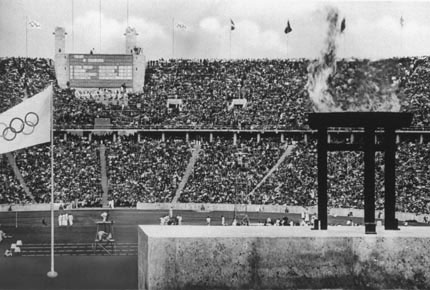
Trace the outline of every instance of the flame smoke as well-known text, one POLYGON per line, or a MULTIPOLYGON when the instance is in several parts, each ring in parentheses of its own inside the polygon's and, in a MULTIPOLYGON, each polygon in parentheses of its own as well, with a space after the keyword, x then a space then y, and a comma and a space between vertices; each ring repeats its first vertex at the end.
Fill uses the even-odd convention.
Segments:
POLYGON ((340 108, 337 107, 329 90, 328 81, 331 76, 336 70, 336 55, 337 39, 340 32, 337 27, 338 19, 338 10, 332 7, 328 7, 326 20, 328 23, 328 28, 326 37, 324 43, 324 48, 321 53, 321 57, 316 61, 312 63, 308 66, 308 78, 307 89, 310 97, 314 105, 314 110, 322 112, 340 111, 340 108))
POLYGON ((314 111, 319 112, 354 111, 400 111, 400 103, 395 92, 397 89, 397 84, 390 84, 390 80, 384 79, 384 71, 380 72, 373 68, 367 64, 363 67, 357 67, 354 73, 354 79, 348 80, 348 84, 343 84, 339 89, 335 85, 343 75, 337 74, 336 59, 337 42, 340 36, 339 13, 337 9, 333 7, 326 7, 327 14, 326 19, 328 25, 327 32, 320 58, 315 61, 310 63, 308 67, 308 81, 306 87, 310 98, 314 107, 314 111), (351 92, 350 83, 355 85, 356 91, 351 92))

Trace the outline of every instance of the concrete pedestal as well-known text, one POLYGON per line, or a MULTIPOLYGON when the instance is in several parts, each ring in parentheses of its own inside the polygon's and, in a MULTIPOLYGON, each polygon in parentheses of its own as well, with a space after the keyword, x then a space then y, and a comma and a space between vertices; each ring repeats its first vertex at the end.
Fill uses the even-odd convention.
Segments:
POLYGON ((139 289, 296 289, 346 288, 351 289, 409 288, 430 289, 430 228, 403 228, 399 231, 386 231, 382 228, 378 228, 377 235, 365 235, 362 227, 329 227, 327 231, 312 231, 307 227, 265 227, 261 226, 247 227, 195 226, 139 226, 138 281, 139 289))

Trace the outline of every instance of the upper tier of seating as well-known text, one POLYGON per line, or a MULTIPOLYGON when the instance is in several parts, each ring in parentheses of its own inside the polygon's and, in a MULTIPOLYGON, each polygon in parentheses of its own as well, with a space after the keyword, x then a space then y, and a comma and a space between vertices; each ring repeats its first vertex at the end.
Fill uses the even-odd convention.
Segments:
MULTIPOLYGON (((148 61, 146 73, 146 84, 141 92, 135 93, 101 89, 96 91, 87 92, 56 88, 55 111, 55 126, 60 129, 77 128, 93 128, 95 118, 109 118, 113 128, 121 129, 158 128, 197 128, 220 129, 224 128, 245 129, 307 129, 307 113, 313 112, 313 105, 308 95, 307 88, 309 60, 271 60, 267 59, 245 60, 178 60, 148 61), (232 99, 246 99, 246 107, 232 106, 232 99), (168 106, 168 99, 180 99, 182 104, 168 106)), ((399 99, 400 110, 414 113, 413 128, 430 130, 430 58, 426 57, 414 58, 389 59, 371 62, 367 60, 338 60, 336 70, 328 81, 328 89, 338 107, 346 110, 357 107, 357 104, 371 110, 373 101, 385 101, 394 95, 399 99)), ((2 58, 0 62, 0 113, 40 91, 51 82, 56 82, 51 61, 44 59, 14 58, 2 58)))

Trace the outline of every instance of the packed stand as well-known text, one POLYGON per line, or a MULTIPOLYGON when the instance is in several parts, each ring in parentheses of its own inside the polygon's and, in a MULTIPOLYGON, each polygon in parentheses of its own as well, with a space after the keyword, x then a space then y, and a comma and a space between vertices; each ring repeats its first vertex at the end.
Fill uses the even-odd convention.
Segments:
POLYGON ((200 154, 193 171, 179 200, 181 202, 216 203, 249 203, 253 201, 248 199, 248 194, 276 163, 282 154, 283 150, 282 144, 277 140, 269 138, 262 138, 258 144, 254 138, 248 139, 238 140, 237 145, 233 145, 233 141, 231 138, 217 137, 212 143, 208 142, 202 142, 200 154))
POLYGON ((76 136, 67 133, 66 138, 60 135, 56 137, 56 142, 54 159, 55 197, 58 201, 69 202, 76 201, 80 206, 89 207, 97 207, 101 206, 102 194, 99 143, 86 137, 76 136))
MULTIPOLYGON (((293 152, 256 193, 252 198, 252 203, 259 204, 278 204, 308 206, 317 205, 317 163, 316 142, 312 141, 307 144, 303 142, 299 142, 293 152)), ((430 166, 430 143, 403 142, 398 145, 396 168, 396 191, 397 201, 396 206, 398 211, 420 214, 430 214, 430 166)), ((336 208, 364 208, 364 164, 363 153, 355 152, 328 152, 328 206, 336 208)), ((375 202, 376 209, 384 209, 384 162, 383 153, 377 152, 375 156, 375 191, 376 195, 375 202)))
MULTIPOLYGON (((180 110, 169 113, 163 108, 158 109, 165 115, 164 122, 170 122, 159 125, 194 128, 208 127, 213 128, 268 129, 283 128, 295 128, 304 126, 306 109, 309 102, 304 91, 304 87, 306 80, 306 61, 272 60, 266 59, 262 60, 234 60, 230 61, 222 60, 174 60, 149 62, 147 71, 148 75, 147 82, 144 88, 144 98, 146 102, 153 103, 151 99, 162 100, 165 105, 168 98, 180 98, 184 100, 184 107, 180 110), (247 105, 243 108, 231 108, 232 99, 247 99, 247 105)), ((146 112, 150 124, 152 119, 151 112, 146 112)))
POLYGON ((182 139, 169 138, 164 142, 158 139, 143 136, 138 143, 135 136, 121 136, 115 141, 107 141, 106 144, 107 149, 106 154, 108 170, 108 177, 110 190, 109 195, 109 199, 114 201, 115 206, 129 207, 136 206, 137 202, 171 202, 174 195, 184 173, 189 160, 191 156, 190 146, 182 139))
MULTIPOLYGON (((187 60, 186 59, 149 61, 146 73, 146 83, 141 93, 127 93, 127 101, 119 105, 108 101, 109 97, 97 93, 93 100, 99 105, 94 109, 84 111, 75 117, 72 111, 70 122, 58 118, 58 125, 63 128, 92 125, 94 117, 110 117, 115 128, 198 128, 273 129, 307 129, 307 113, 314 111, 306 89, 308 75, 307 68, 310 62, 306 60, 187 60), (168 108, 168 99, 183 99, 181 108, 168 108), (232 107, 232 99, 246 99, 246 106, 232 107)), ((376 105, 370 100, 383 101, 390 100, 389 95, 395 95, 399 100, 400 110, 415 113, 413 127, 422 128, 430 128, 428 88, 428 72, 430 68, 429 58, 403 58, 375 61, 351 59, 338 61, 335 72, 329 79, 329 90, 335 101, 344 110, 357 108, 373 110, 376 105), (357 100, 367 100, 361 107, 356 104, 357 100)), ((88 99, 72 98, 66 105, 73 111, 74 106, 81 108, 88 106, 88 99)))
POLYGON ((294 205, 311 206, 316 204, 316 144, 311 142, 308 146, 303 143, 298 143, 291 153, 278 168, 255 193, 251 198, 253 203, 258 204, 279 204, 294 205))
POLYGON ((32 201, 30 196, 27 195, 18 179, 15 176, 12 168, 9 164, 9 162, 5 154, 0 155, 0 204, 24 204, 29 203, 32 201))
MULTIPOLYGON (((292 152, 278 169, 257 192, 254 203, 261 204, 279 204, 303 206, 313 206, 317 204, 317 158, 316 141, 311 141, 307 144, 303 141, 298 143, 292 152)), ((358 152, 348 152, 328 152, 327 171, 328 193, 328 206, 336 208, 340 207, 349 208, 364 208, 363 184, 364 172, 363 154, 358 152)), ((383 158, 379 151, 376 155, 376 166, 375 170, 376 178, 376 184, 375 188, 376 194, 376 208, 379 209, 383 208, 383 158)))
MULTIPOLYGON (((123 88, 111 89, 56 89, 55 122, 56 128, 89 128, 93 126, 95 118, 110 118, 113 128, 197 128, 274 129, 307 129, 307 113, 314 111, 306 89, 309 60, 258 59, 254 60, 190 60, 179 59, 151 61, 147 63, 146 82, 142 92, 134 93, 123 88), (182 108, 168 108, 167 99, 183 99, 182 108), (242 108, 232 106, 232 99, 246 99, 246 106, 242 108)), ((430 128, 430 103, 428 82, 430 69, 430 58, 426 57, 414 58, 397 58, 375 61, 351 59, 338 61, 335 72, 329 79, 329 90, 342 109, 348 110, 359 99, 377 98, 389 94, 395 94, 400 101, 400 110, 414 113, 413 128, 430 128)), ((39 92, 55 80, 53 65, 51 60, 26 58, 1 58, 0 63, 0 113, 39 92)))
POLYGON ((54 125, 56 129, 77 129, 94 128, 94 118, 111 118, 114 114, 106 110, 105 105, 102 104, 93 99, 87 99, 83 100, 76 98, 73 89, 62 89, 56 88, 56 97, 54 103, 54 118, 55 116, 54 125))
MULTIPOLYGON (((80 207, 102 207, 102 199, 100 146, 106 146, 107 171, 108 183, 110 188, 109 199, 114 201, 114 206, 125 207, 135 207, 137 202, 170 202, 175 194, 191 155, 190 147, 184 140, 171 138, 163 142, 158 139, 143 136, 139 144, 134 136, 127 137, 123 136, 114 141, 111 135, 91 138, 70 134, 59 133, 55 135, 54 166, 54 179, 55 185, 54 202, 63 203, 75 203, 80 207)), ((1 155, 0 180, 0 204, 49 203, 51 198, 50 186, 51 182, 50 159, 50 149, 49 145, 44 144, 13 152, 17 167, 30 193, 28 195, 14 173, 6 154, 1 155)))
POLYGON ((0 58, 0 113, 1 113, 23 101, 24 99, 32 96, 40 92, 48 86, 52 82, 56 80, 53 68, 53 64, 51 60, 39 58, 31 58, 12 57, 8 58, 0 58))
POLYGON ((420 214, 430 214, 430 142, 425 143, 407 142, 406 141, 399 144, 397 154, 396 169, 397 173, 396 182, 397 210, 405 212, 410 212, 420 214))
MULTIPOLYGON (((102 199, 100 146, 106 146, 107 175, 109 187, 109 200, 113 200, 116 207, 134 207, 137 202, 171 202, 181 180, 191 156, 192 145, 187 144, 183 139, 168 138, 163 142, 156 138, 141 136, 139 143, 136 136, 119 136, 116 140, 110 135, 90 138, 61 133, 56 135, 54 156, 55 202, 76 202, 83 207, 100 207, 102 199)), ((298 142, 292 151, 260 188, 253 192, 255 187, 278 161, 285 149, 285 145, 275 139, 262 138, 259 144, 255 139, 239 139, 237 145, 233 145, 232 138, 216 137, 213 142, 202 141, 200 154, 193 171, 179 199, 180 202, 217 203, 241 203, 310 206, 316 205, 317 187, 316 141, 298 142)), ((11 153, 18 169, 31 194, 27 194, 13 171, 13 165, 4 153, 0 160, 0 204, 46 203, 50 201, 50 145, 43 144, 11 153)), ((397 211, 430 214, 430 166, 430 142, 419 143, 415 140, 398 143, 396 171, 397 211)), ((328 157, 328 185, 329 207, 363 208, 363 154, 355 152, 329 152, 328 157)), ((376 153, 376 209, 382 209, 384 202, 384 166, 382 153, 376 153)))
POLYGON ((32 147, 17 151, 12 153, 15 157, 16 164, 33 198, 32 202, 41 203, 46 203, 50 202, 50 186, 51 182, 50 167, 51 167, 50 160, 50 151, 48 145, 37 145, 39 146, 32 147))
POLYGON ((412 112, 414 114, 412 127, 424 128, 429 129, 430 127, 430 93, 429 95, 430 87, 429 83, 430 77, 430 57, 422 57, 422 58, 411 59, 409 66, 405 70, 406 77, 401 78, 400 87, 400 93, 402 97, 402 111, 412 112))

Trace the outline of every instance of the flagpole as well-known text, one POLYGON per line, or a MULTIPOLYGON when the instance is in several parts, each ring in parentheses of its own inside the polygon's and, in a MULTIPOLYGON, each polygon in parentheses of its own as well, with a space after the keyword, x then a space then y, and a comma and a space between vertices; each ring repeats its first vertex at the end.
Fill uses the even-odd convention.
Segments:
POLYGON ((51 85, 50 108, 50 137, 51 141, 50 145, 51 165, 51 202, 50 206, 51 214, 51 270, 46 275, 51 278, 55 278, 59 275, 58 274, 54 269, 54 156, 53 149, 54 145, 53 126, 53 117, 54 113, 53 106, 53 94, 52 89, 53 91, 52 84, 51 85))
POLYGON ((400 48, 401 50, 399 54, 399 57, 403 57, 402 56, 404 50, 403 33, 403 28, 404 22, 403 22, 404 20, 402 16, 401 17, 401 35, 400 39, 401 37, 400 41, 401 43, 400 48))
POLYGON ((72 52, 74 52, 74 0, 72 0, 72 52))
POLYGON ((127 0, 127 27, 129 27, 129 0, 127 0))
POLYGON ((99 37, 99 53, 101 53, 101 41, 102 37, 101 34, 102 28, 101 9, 101 0, 99 0, 99 32, 100 30, 99 37))
POLYGON ((25 39, 26 55, 27 58, 28 56, 28 16, 26 16, 25 27, 26 28, 25 39))
POLYGON ((285 35, 286 39, 285 37, 286 53, 286 59, 288 59, 288 33, 290 33, 292 31, 289 20, 287 22, 287 26, 284 30, 285 35))
POLYGON ((346 54, 345 43, 345 36, 346 38, 345 34, 342 34, 341 32, 342 46, 342 55, 343 53, 342 57, 345 61, 346 58, 346 54))
POLYGON ((231 61, 231 46, 232 38, 231 40, 232 30, 230 26, 229 33, 229 58, 231 61))
POLYGON ((172 59, 174 59, 174 51, 175 53, 174 49, 175 35, 174 21, 174 18, 172 18, 172 59))

